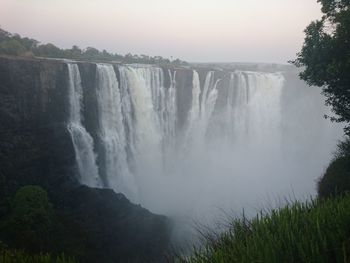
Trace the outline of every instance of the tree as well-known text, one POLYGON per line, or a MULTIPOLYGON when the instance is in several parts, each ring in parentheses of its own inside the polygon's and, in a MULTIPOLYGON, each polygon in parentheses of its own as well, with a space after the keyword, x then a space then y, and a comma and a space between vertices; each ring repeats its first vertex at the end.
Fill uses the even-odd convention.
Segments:
POLYGON ((21 38, 20 40, 22 44, 27 50, 31 50, 36 48, 38 46, 39 42, 38 40, 37 42, 37 40, 25 37, 26 38, 21 38))
POLYGON ((91 47, 87 47, 84 53, 83 52, 84 58, 85 58, 93 60, 93 59, 97 59, 97 56, 98 58, 100 51, 95 48, 91 47))
POLYGON ((0 27, 0 42, 7 40, 11 37, 11 34, 8 32, 4 30, 0 27))
POLYGON ((78 46, 74 45, 73 45, 71 49, 67 49, 63 50, 64 56, 64 58, 73 59, 80 59, 82 55, 82 51, 78 46))
POLYGON ((336 116, 329 117, 333 121, 346 123, 344 130, 347 135, 350 135, 350 0, 316 0, 322 4, 322 9, 323 15, 321 19, 313 22, 305 29, 305 39, 301 52, 297 54, 297 59, 292 62, 297 66, 303 67, 303 71, 300 73, 300 77, 310 85, 314 85, 322 87, 323 93, 326 97, 326 104, 331 106, 336 116))
POLYGON ((54 211, 52 205, 49 201, 46 191, 38 186, 24 186, 17 191, 12 201, 10 214, 4 225, 5 240, 7 240, 8 244, 17 248, 24 248, 32 252, 39 252, 48 251, 50 244, 50 239, 54 226, 54 211))
POLYGON ((22 55, 26 52, 26 48, 18 41, 14 39, 10 39, 0 43, 0 53, 17 56, 22 55))
POLYGON ((34 50, 35 55, 41 56, 43 57, 62 58, 63 56, 64 55, 62 50, 54 45, 50 43, 46 44, 40 45, 34 50))

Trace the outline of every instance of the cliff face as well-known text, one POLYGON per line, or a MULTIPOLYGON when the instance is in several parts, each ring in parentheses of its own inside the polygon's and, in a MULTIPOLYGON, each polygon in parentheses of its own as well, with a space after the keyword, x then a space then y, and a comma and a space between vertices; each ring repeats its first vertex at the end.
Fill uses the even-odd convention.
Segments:
POLYGON ((0 172, 9 180, 21 184, 38 184, 47 186, 60 180, 63 176, 67 178, 74 178, 71 168, 74 163, 74 152, 65 127, 67 112, 67 69, 64 63, 56 61, 45 61, 14 59, 0 57, 0 106, 1 132, 0 147, 2 163, 0 172))
MULTIPOLYGON (((67 66, 63 61, 49 60, 25 59, 6 57, 0 57, 0 183, 1 189, 0 199, 6 194, 10 195, 22 185, 34 184, 42 186, 46 189, 59 217, 64 218, 64 222, 71 222, 66 227, 64 239, 71 240, 80 239, 83 232, 82 253, 77 257, 84 262, 119 262, 143 260, 161 261, 164 251, 168 249, 171 224, 167 218, 155 215, 136 205, 131 204, 122 194, 118 194, 110 190, 97 189, 81 186, 76 179, 76 166, 73 145, 67 129, 67 119, 69 115, 68 94, 67 66), (68 231, 72 224, 76 226, 74 230, 68 231)), ((96 65, 89 63, 80 63, 79 67, 82 75, 82 85, 84 89, 84 103, 86 107, 84 123, 89 131, 96 137, 96 114, 95 77, 96 65)), ((68 243, 65 247, 66 251, 74 250, 68 243)))

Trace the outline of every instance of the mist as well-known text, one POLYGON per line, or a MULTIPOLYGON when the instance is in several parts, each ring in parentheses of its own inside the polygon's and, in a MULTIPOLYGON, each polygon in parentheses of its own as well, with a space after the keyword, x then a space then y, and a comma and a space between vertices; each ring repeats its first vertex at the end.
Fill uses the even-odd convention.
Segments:
MULTIPOLYGON (((137 195, 126 195, 152 212, 186 220, 211 224, 219 218, 222 211, 235 215, 240 215, 244 209, 246 214, 253 215, 261 210, 285 204, 288 201, 305 200, 315 196, 317 179, 323 174, 336 148, 337 141, 341 139, 342 127, 325 119, 323 114, 331 114, 318 88, 308 86, 298 79, 298 71, 292 67, 285 67, 283 71, 268 72, 254 71, 234 71, 223 77, 218 76, 218 72, 210 71, 199 74, 193 70, 192 85, 185 87, 191 98, 190 107, 183 125, 179 124, 178 108, 184 108, 182 95, 175 92, 174 88, 179 89, 176 82, 182 77, 173 72, 172 81, 168 90, 157 79, 161 73, 158 69, 156 76, 152 68, 143 68, 139 66, 131 66, 134 75, 128 85, 132 97, 138 97, 134 101, 136 138, 134 147, 138 149, 133 158, 133 174, 137 195)), ((123 81, 120 88, 124 90, 123 81)), ((116 188, 120 189, 120 182, 116 188)))
POLYGON ((161 67, 154 65, 132 64, 96 64, 96 93, 85 107, 81 106, 88 91, 81 85, 80 68, 73 60, 68 63, 70 86, 70 123, 68 128, 73 142, 80 183, 96 188, 109 188, 124 195, 135 204, 139 204, 153 213, 167 216, 174 221, 174 242, 197 242, 198 234, 193 227, 201 223, 215 229, 218 221, 224 221, 223 217, 239 217, 244 210, 245 216, 251 217, 262 211, 282 206, 289 202, 302 201, 315 197, 318 178, 322 176, 330 161, 343 132, 342 126, 326 120, 323 116, 332 114, 318 88, 308 86, 297 77, 299 72, 294 66, 270 64, 198 64, 185 67, 161 67), (82 119, 89 120, 89 125, 82 119))

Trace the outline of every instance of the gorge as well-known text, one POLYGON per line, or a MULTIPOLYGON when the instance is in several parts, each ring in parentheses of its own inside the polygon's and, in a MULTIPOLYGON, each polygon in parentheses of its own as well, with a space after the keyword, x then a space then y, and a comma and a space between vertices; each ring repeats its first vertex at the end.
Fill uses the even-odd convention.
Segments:
MULTIPOLYGON (((324 120, 323 115, 329 112, 319 91, 308 87, 298 79, 298 72, 293 66, 283 65, 243 64, 172 66, 69 61, 65 60, 17 58, 4 56, 0 58, 0 89, 1 151, 4 157, 8 151, 16 156, 17 164, 3 164, 2 173, 6 179, 20 185, 37 184, 44 186, 58 205, 64 209, 70 201, 79 207, 84 195, 78 185, 85 185, 93 189, 111 189, 124 195, 113 196, 112 191, 89 193, 89 202, 95 202, 93 198, 100 200, 96 207, 113 200, 124 207, 115 235, 123 228, 128 229, 137 228, 126 233, 121 239, 126 240, 136 232, 140 235, 136 242, 121 253, 129 253, 141 244, 150 255, 158 257, 160 252, 165 250, 171 238, 171 224, 167 218, 153 214, 161 214, 173 219, 209 221, 215 220, 219 210, 239 212, 244 208, 253 213, 264 203, 291 196, 295 199, 305 199, 314 194, 315 182, 327 165, 342 133, 341 127, 324 120), (127 221, 123 216, 138 219, 127 221), (104 195, 108 195, 112 198, 107 202, 104 195), (138 204, 150 211, 143 210, 138 204)), ((98 220, 103 220, 104 213, 108 214, 109 207, 104 207, 98 220)), ((121 211, 117 206, 111 210, 117 214, 121 211)), ((107 257, 116 252, 111 248, 107 257)))

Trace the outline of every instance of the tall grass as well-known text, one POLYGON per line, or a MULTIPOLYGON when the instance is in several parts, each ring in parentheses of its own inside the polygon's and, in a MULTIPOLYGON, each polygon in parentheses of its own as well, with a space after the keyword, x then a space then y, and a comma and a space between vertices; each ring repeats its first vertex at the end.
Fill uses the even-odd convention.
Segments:
POLYGON ((63 254, 59 256, 55 257, 54 257, 49 254, 47 254, 29 255, 22 251, 18 250, 11 250, 3 248, 0 248, 0 262, 3 263, 78 263, 73 258, 67 257, 63 254))
POLYGON ((236 262, 243 263, 263 262, 274 263, 294 263, 306 262, 310 263, 337 262, 350 262, 350 195, 345 195, 347 196, 324 200, 315 200, 304 203, 296 202, 283 208, 270 211, 267 215, 262 213, 249 220, 243 216, 242 218, 233 220, 228 231, 220 235, 215 239, 208 238, 204 248, 196 249, 191 257, 180 260, 185 262, 196 263, 236 262))

